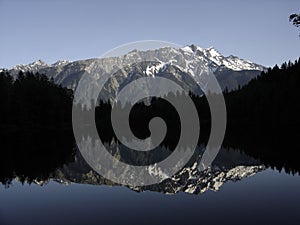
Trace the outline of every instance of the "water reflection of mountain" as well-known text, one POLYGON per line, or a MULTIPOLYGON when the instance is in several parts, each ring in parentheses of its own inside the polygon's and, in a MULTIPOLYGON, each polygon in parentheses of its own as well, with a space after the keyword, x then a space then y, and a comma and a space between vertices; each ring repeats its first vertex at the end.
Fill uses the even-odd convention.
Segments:
MULTIPOLYGON (((148 191, 147 190, 169 194, 173 194, 179 192, 185 192, 193 194, 198 194, 210 190, 217 191, 222 185, 228 181, 237 181, 247 177, 252 176, 265 169, 265 166, 258 161, 246 155, 231 149, 221 149, 217 157, 210 168, 203 171, 198 170, 198 163, 200 158, 201 158, 199 153, 194 155, 192 160, 179 172, 171 178, 164 181, 158 184, 140 187, 128 187, 131 189, 138 192, 148 191)), ((98 185, 108 185, 115 186, 116 184, 104 178, 92 170, 87 164, 81 155, 77 153, 74 162, 68 164, 57 170, 55 174, 52 178, 55 181, 63 184, 74 183, 98 185)), ((44 184, 40 182, 39 184, 44 184)))

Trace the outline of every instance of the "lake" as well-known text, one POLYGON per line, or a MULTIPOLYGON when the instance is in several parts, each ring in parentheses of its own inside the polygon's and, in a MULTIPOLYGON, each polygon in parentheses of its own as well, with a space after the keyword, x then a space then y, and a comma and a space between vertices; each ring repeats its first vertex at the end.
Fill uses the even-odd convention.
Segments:
POLYGON ((91 170, 77 152, 75 161, 62 166, 46 179, 35 180, 30 184, 13 179, 11 183, 0 187, 0 225, 38 224, 169 224, 299 224, 300 218, 300 178, 298 174, 294 175, 281 171, 271 169, 255 159, 239 151, 228 149, 221 149, 211 168, 207 171, 199 173, 194 163, 184 168, 181 174, 175 175, 174 179, 154 185, 143 187, 130 187, 120 186, 104 179, 91 170))

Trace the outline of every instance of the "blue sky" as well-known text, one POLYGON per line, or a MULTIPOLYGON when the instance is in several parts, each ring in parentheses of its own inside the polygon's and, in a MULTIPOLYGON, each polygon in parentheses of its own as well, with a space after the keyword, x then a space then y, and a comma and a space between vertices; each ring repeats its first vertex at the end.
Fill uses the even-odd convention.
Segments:
POLYGON ((177 1, 104 1, 38 0, 0 0, 0 25, 1 29, 0 40, 0 67, 8 68, 17 64, 26 64, 41 59, 49 64, 61 59, 74 60, 98 57, 107 51, 119 45, 129 42, 144 40, 161 40, 175 43, 181 45, 194 44, 204 47, 213 46, 225 55, 235 55, 268 66, 279 64, 289 59, 294 60, 300 56, 300 39, 298 35, 300 30, 292 26, 288 20, 289 13, 300 12, 300 0, 259 0, 243 1, 239 0, 177 1))

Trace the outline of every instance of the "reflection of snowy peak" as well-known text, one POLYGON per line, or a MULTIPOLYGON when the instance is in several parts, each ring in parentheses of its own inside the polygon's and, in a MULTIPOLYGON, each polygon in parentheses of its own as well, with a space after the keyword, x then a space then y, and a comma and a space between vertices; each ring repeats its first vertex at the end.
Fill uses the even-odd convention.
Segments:
POLYGON ((265 166, 261 165, 238 165, 232 168, 223 168, 213 167, 204 171, 200 172, 193 167, 183 169, 180 174, 175 176, 170 180, 167 183, 166 187, 172 187, 165 190, 164 189, 164 193, 169 193, 171 194, 179 192, 184 192, 192 194, 196 194, 203 193, 209 190, 218 191, 226 182, 231 181, 238 181, 244 178, 252 176, 261 171, 265 169, 265 166))
MULTIPOLYGON (((195 162, 190 165, 185 167, 170 179, 167 179, 161 183, 142 187, 128 187, 131 189, 138 192, 148 191, 147 190, 169 194, 172 194, 180 192, 184 192, 192 194, 200 194, 210 190, 214 191, 218 191, 222 185, 229 181, 238 181, 254 175, 259 172, 265 170, 266 167, 256 160, 237 151, 231 150, 221 149, 217 157, 211 167, 203 171, 199 171, 197 156, 195 162)), ((108 185, 113 186, 118 185, 102 177, 90 168, 80 154, 77 154, 75 162, 65 166, 57 171, 55 176, 51 179, 61 184, 76 183, 80 183, 98 185, 108 185)), ((48 181, 38 183, 41 185, 48 182, 48 181)))

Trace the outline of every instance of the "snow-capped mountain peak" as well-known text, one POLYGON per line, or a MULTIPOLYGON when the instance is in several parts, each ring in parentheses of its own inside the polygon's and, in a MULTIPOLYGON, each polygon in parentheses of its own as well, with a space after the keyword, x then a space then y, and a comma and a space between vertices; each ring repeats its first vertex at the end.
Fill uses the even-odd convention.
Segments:
POLYGON ((38 72, 37 71, 43 68, 49 67, 49 65, 43 61, 39 59, 39 60, 36 61, 26 65, 20 64, 15 66, 10 69, 12 70, 21 71, 25 72, 26 71, 38 72))
POLYGON ((209 47, 208 49, 204 49, 207 51, 205 51, 206 55, 208 55, 212 57, 222 57, 222 55, 213 47, 209 47))
POLYGON ((260 65, 254 63, 247 60, 241 59, 235 56, 231 55, 226 57, 224 56, 217 50, 213 47, 206 48, 202 48, 198 46, 194 45, 189 45, 191 46, 186 46, 180 49, 186 54, 189 54, 194 56, 192 57, 198 58, 206 63, 211 69, 215 70, 217 67, 224 66, 229 69, 236 71, 249 70, 264 70, 264 67, 260 65))
POLYGON ((54 63, 50 65, 53 67, 64 66, 65 65, 71 62, 72 61, 63 60, 59 60, 54 63))
POLYGON ((192 46, 187 46, 180 48, 183 52, 188 53, 194 54, 194 52, 191 47, 192 46))

